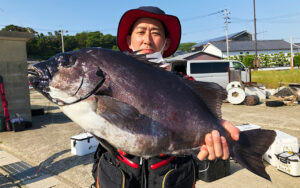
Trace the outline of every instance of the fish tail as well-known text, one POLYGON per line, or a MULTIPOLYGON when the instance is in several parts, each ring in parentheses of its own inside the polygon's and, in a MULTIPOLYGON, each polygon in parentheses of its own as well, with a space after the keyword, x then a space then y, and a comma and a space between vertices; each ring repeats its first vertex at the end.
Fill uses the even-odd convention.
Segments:
POLYGON ((231 152, 231 156, 241 165, 257 175, 258 175, 270 181, 271 181, 270 176, 266 173, 264 164, 263 163, 262 156, 268 149, 273 142, 276 136, 276 132, 271 130, 257 129, 254 130, 244 131, 240 133, 240 136, 238 141, 232 143, 231 152))

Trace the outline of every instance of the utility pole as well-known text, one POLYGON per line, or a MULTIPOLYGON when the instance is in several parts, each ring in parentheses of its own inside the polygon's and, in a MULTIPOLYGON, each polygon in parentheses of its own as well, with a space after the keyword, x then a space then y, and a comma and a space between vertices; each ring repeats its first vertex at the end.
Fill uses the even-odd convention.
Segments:
POLYGON ((69 31, 65 30, 61 29, 63 30, 59 30, 59 31, 61 34, 62 48, 62 52, 64 52, 64 39, 63 39, 65 31, 66 33, 69 31))
POLYGON ((290 37, 290 42, 291 54, 290 67, 291 71, 293 68, 293 63, 294 65, 293 60, 293 55, 294 57, 293 52, 293 40, 291 35, 290 37))
POLYGON ((229 11, 228 13, 228 9, 225 9, 222 11, 224 16, 226 29, 226 41, 227 55, 227 56, 228 61, 230 59, 229 56, 229 49, 228 34, 228 23, 231 23, 227 21, 231 18, 228 17, 229 11))
POLYGON ((253 0, 254 16, 254 29, 255 45, 255 58, 253 62, 253 66, 255 70, 256 69, 258 68, 260 63, 258 58, 257 55, 257 39, 256 24, 256 17, 255 4, 255 0, 253 0))

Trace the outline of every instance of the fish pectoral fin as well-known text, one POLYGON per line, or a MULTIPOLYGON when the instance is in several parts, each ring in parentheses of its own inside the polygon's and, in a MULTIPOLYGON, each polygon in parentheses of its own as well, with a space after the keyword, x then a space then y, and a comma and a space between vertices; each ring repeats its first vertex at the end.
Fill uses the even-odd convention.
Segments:
POLYGON ((195 81, 184 79, 184 83, 193 89, 203 100, 207 105, 210 110, 215 116, 217 118, 221 120, 222 118, 221 111, 221 107, 223 100, 225 100, 227 97, 227 93, 225 89, 219 85, 215 83, 211 82, 207 82, 195 81))
POLYGON ((138 110, 134 107, 126 103, 119 101, 112 97, 108 96, 104 96, 100 95, 101 96, 94 96, 97 100, 96 108, 95 110, 97 114, 98 114, 108 121, 114 124, 121 124, 131 122, 136 120, 140 118, 140 114, 138 110))

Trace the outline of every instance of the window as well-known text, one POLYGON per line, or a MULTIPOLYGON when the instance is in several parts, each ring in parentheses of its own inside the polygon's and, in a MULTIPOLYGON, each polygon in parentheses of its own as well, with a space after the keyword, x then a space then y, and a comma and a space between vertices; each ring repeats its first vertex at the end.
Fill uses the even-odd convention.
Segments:
POLYGON ((223 73, 228 71, 229 63, 230 62, 212 62, 210 63, 192 63, 190 64, 191 74, 209 73, 223 73))
POLYGON ((237 70, 244 70, 244 67, 241 63, 237 62, 232 62, 233 66, 234 69, 237 70))

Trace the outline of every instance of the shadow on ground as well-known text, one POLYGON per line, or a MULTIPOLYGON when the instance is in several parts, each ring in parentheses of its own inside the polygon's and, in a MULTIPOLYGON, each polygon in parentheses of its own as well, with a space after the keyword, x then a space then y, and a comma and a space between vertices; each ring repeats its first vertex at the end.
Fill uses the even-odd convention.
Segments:
POLYGON ((56 113, 47 113, 43 115, 33 116, 32 117, 32 127, 29 128, 31 129, 38 129, 50 124, 62 124, 72 122, 72 120, 67 117, 63 112, 58 112, 56 113))
POLYGON ((60 108, 57 106, 53 106, 51 105, 47 106, 35 105, 31 105, 31 108, 34 109, 39 109, 44 108, 45 112, 51 111, 53 110, 57 110, 60 108))
MULTIPOLYGON (((26 184, 26 182, 34 183, 50 177, 55 176, 76 166, 83 165, 87 165, 92 163, 93 159, 92 154, 87 155, 83 156, 72 156, 56 161, 55 160, 62 155, 71 151, 69 150, 64 150, 57 153, 51 156, 47 159, 45 161, 41 162, 39 166, 32 166, 22 161, 13 163, 8 165, 1 166, 0 168, 5 171, 9 174, 8 179, 18 180, 18 184, 26 184)), ((3 186, 9 186, 5 182, 1 183, 0 181, 0 188, 3 186)))
POLYGON ((48 170, 52 173, 56 175, 60 174, 60 173, 72 168, 76 166, 83 165, 87 165, 93 163, 93 154, 83 155, 85 156, 79 156, 73 155, 69 157, 56 161, 54 160, 57 158, 62 155, 66 153, 70 153, 71 151, 72 150, 68 149, 57 153, 51 156, 47 159, 44 161, 40 163, 39 168, 48 170))

